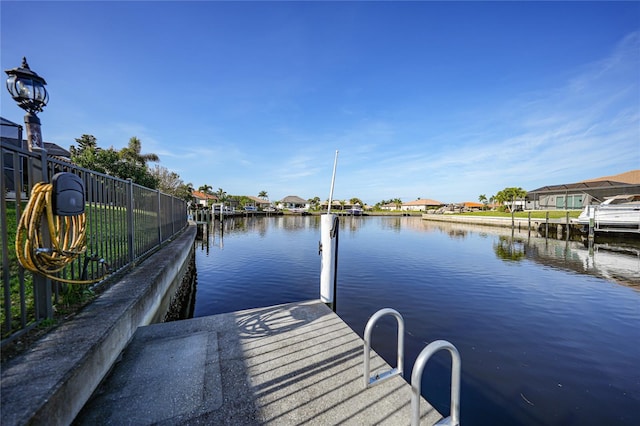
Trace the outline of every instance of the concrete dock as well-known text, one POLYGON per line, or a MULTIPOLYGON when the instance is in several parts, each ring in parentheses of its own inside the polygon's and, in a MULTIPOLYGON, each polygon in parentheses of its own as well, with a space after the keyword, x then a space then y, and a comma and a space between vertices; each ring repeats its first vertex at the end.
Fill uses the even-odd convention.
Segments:
MULTIPOLYGON (((411 387, 405 380, 397 376, 378 385, 365 389, 363 383, 363 340, 321 301, 308 301, 242 311, 167 323, 149 325, 139 328, 111 372, 76 418, 76 424, 146 425, 157 424, 257 425, 261 424, 294 425, 306 424, 327 425, 341 424, 368 425, 379 424, 410 425, 410 412, 411 387)), ((421 424, 432 425, 443 417, 422 398, 421 403, 421 424)), ((373 374, 390 369, 388 365, 372 350, 371 370, 373 374)))

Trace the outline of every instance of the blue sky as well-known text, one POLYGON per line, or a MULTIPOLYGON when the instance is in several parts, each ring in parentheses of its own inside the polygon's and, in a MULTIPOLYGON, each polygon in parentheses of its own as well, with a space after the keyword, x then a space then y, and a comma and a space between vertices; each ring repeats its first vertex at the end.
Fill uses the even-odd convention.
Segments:
MULTIPOLYGON (((122 148, 133 135, 141 139, 143 151, 159 154, 160 163, 197 187, 206 184, 235 195, 256 195, 264 189, 274 201, 289 195, 328 198, 335 150, 340 150, 334 199, 357 197, 370 204, 389 198, 430 198, 445 202, 477 201, 479 194, 490 196, 510 185, 532 190, 545 185, 570 183, 640 168, 640 2, 79 2, 0 2, 2 70, 17 67, 25 55, 32 69, 47 79, 50 101, 41 116, 44 139, 67 148, 84 133, 97 136, 99 146, 122 148)), ((2 88, 1 116, 21 124, 23 113, 2 88)))

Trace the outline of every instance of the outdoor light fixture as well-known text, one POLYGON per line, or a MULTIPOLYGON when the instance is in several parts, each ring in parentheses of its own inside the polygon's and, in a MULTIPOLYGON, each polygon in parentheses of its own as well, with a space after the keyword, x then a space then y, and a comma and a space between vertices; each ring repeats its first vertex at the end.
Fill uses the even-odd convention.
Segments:
POLYGON ((41 112, 48 101, 48 94, 45 87, 46 81, 36 73, 31 70, 24 56, 21 67, 5 70, 5 72, 8 76, 6 83, 8 91, 21 108, 27 112, 24 118, 27 134, 29 150, 35 149, 44 149, 40 127, 40 121, 36 114, 37 112, 41 112))

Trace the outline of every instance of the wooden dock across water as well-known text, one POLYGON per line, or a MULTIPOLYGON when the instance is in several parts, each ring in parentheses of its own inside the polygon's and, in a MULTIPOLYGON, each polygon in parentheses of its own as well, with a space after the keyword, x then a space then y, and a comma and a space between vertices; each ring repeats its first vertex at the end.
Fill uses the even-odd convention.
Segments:
MULTIPOLYGON (((396 376, 378 385, 365 389, 363 383, 363 340, 326 306, 318 300, 248 310, 175 322, 150 325, 139 328, 110 375, 98 389, 75 421, 79 424, 258 424, 289 425, 296 424, 409 425, 411 417, 411 387, 403 378, 396 376)), ((433 425, 443 417, 421 398, 421 424, 433 425)), ((372 373, 391 368, 372 350, 372 373)))

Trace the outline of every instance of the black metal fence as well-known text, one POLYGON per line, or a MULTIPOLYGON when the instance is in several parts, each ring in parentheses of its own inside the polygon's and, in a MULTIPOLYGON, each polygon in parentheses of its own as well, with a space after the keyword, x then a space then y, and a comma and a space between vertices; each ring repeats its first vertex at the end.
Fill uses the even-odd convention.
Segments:
MULTIPOLYGON (((87 245, 86 251, 63 269, 57 276, 69 280, 83 280, 99 279, 108 273, 108 277, 123 270, 144 258, 187 226, 186 201, 136 184, 129 180, 124 180, 79 167, 41 152, 31 152, 2 141, 0 153, 0 161, 2 165, 0 203, 0 223, 2 239, 2 291, 0 295, 0 324, 2 336, 2 346, 39 324, 44 320, 53 318, 58 305, 71 287, 77 290, 78 284, 67 284, 48 279, 24 269, 17 260, 15 242, 17 225, 28 201, 33 186, 40 181, 51 182, 52 177, 59 172, 70 172, 80 177, 84 184, 87 245)), ((82 289, 92 291, 94 287, 83 285, 82 289)))

